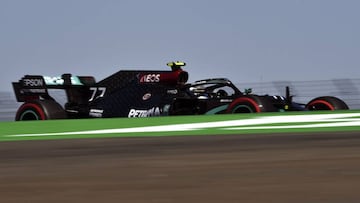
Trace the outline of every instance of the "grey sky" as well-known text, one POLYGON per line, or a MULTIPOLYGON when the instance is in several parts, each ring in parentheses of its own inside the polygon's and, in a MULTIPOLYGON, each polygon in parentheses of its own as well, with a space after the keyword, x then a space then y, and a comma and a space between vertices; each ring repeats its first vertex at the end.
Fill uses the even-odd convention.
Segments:
POLYGON ((343 78, 359 78, 360 74, 360 11, 360 1, 354 0, 219 0, 102 0, 0 0, 0 66, 1 70, 0 91, 11 91, 11 83, 26 74, 37 74, 57 76, 67 72, 77 75, 93 75, 99 80, 121 69, 155 69, 166 70, 166 61, 181 60, 187 62, 186 68, 189 72, 191 81, 212 77, 226 77, 235 82, 254 82, 280 80, 309 80, 343 78))

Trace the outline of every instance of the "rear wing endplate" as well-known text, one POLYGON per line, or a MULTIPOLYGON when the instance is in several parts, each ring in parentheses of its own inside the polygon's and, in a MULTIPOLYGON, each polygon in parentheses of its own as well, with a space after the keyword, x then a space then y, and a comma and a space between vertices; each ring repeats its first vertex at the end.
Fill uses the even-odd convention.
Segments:
POLYGON ((37 99, 40 97, 47 98, 51 98, 48 93, 48 89, 67 89, 91 85, 95 84, 95 79, 91 76, 71 76, 71 74, 64 74, 60 77, 53 77, 37 75, 26 75, 17 82, 12 83, 16 98, 18 102, 24 102, 30 100, 37 99))

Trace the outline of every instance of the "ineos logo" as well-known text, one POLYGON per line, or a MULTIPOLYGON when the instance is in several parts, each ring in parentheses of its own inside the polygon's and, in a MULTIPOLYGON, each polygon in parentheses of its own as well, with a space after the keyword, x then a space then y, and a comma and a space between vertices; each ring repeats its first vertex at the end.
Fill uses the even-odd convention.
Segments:
POLYGON ((143 82, 149 83, 160 82, 160 74, 146 74, 148 75, 143 75, 140 80, 140 82, 144 83, 143 82))

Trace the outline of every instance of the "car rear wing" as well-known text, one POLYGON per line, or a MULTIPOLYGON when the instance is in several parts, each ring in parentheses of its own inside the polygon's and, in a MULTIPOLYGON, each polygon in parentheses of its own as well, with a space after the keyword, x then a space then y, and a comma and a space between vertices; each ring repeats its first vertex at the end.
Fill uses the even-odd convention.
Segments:
POLYGON ((12 83, 16 98, 18 102, 23 102, 31 100, 38 99, 41 97, 47 99, 52 99, 48 93, 48 89, 62 89, 67 90, 75 88, 88 87, 95 84, 95 79, 91 76, 73 76, 70 74, 64 74, 59 77, 53 77, 37 75, 26 75, 17 82, 12 83))

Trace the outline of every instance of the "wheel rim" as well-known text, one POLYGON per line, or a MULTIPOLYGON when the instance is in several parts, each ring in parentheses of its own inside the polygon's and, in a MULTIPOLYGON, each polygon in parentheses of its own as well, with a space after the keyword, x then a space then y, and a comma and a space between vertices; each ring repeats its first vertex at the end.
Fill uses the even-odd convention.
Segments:
POLYGON ((16 120, 20 120, 18 121, 25 120, 46 120, 46 116, 44 111, 43 110, 38 104, 34 103, 24 103, 18 110, 16 117, 16 120))
POLYGON ((39 116, 38 115, 35 111, 31 110, 27 110, 23 112, 20 117, 20 120, 39 120, 39 116))
POLYGON ((317 100, 315 101, 310 103, 308 109, 311 110, 335 110, 333 106, 329 102, 321 100, 317 100))
POLYGON ((247 105, 239 105, 235 107, 232 111, 232 113, 254 113, 253 109, 249 106, 247 105))

